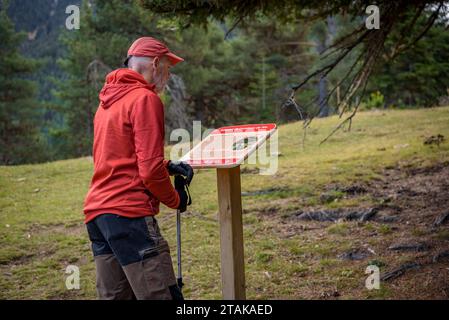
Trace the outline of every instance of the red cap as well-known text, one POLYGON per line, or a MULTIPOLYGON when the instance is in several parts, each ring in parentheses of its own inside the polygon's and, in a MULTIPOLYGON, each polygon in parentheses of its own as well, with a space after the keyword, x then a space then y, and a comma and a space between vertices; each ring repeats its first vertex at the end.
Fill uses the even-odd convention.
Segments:
POLYGON ((165 44, 151 37, 142 37, 134 41, 134 42, 129 49, 127 54, 128 56, 124 63, 127 66, 128 61, 131 56, 152 57, 156 57, 167 56, 173 66, 179 62, 184 61, 184 59, 172 53, 165 44))

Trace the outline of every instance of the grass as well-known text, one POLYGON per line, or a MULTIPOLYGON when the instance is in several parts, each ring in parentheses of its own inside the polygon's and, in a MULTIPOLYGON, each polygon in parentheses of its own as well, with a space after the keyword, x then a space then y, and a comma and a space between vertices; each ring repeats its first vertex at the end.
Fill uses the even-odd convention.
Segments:
MULTIPOLYGON (((449 152, 449 143, 445 142, 438 147, 423 146, 424 137, 439 134, 449 137, 449 107, 430 109, 359 112, 350 132, 339 131, 324 144, 318 144, 340 120, 336 117, 314 120, 303 145, 301 123, 291 123, 279 127, 279 166, 276 175, 242 174, 242 192, 250 192, 271 188, 277 191, 260 195, 243 196, 245 251, 247 298, 308 298, 322 290, 344 285, 338 290, 359 290, 357 297, 385 298, 390 295, 387 287, 378 292, 367 292, 363 287, 365 265, 355 266, 336 259, 336 254, 351 245, 344 238, 351 235, 353 226, 348 223, 331 224, 328 228, 310 235, 297 231, 285 238, 277 223, 282 216, 287 220, 291 212, 306 206, 343 207, 374 203, 376 199, 364 196, 346 198, 341 192, 333 191, 328 199, 320 196, 329 184, 349 184, 381 178, 380 172, 383 168, 407 162, 412 165, 423 166, 447 159, 449 152)), ((83 200, 89 186, 93 168, 91 157, 42 164, 0 167, 0 299, 95 299, 95 269, 82 216, 83 200), (65 269, 70 263, 80 267, 81 290, 69 290, 65 289, 65 269)), ((189 212, 183 216, 183 242, 184 293, 188 299, 217 299, 221 297, 219 238, 217 215, 216 175, 214 170, 202 170, 197 172, 190 191, 194 200, 189 212)), ((174 211, 163 207, 158 217, 163 232, 171 246, 174 260, 176 260, 176 228, 174 211)), ((367 225, 364 231, 375 230, 382 234, 392 232, 386 227, 367 225)), ((443 230, 439 235, 442 239, 449 239, 443 230)))
POLYGON ((388 234, 392 233, 392 228, 388 225, 381 225, 379 228, 379 232, 382 234, 388 234))
POLYGON ((332 234, 339 235, 343 236, 349 234, 350 230, 350 228, 349 223, 341 222, 339 222, 329 226, 327 229, 328 233, 332 234))
POLYGON ((436 237, 441 240, 449 240, 449 230, 442 230, 437 233, 436 237))

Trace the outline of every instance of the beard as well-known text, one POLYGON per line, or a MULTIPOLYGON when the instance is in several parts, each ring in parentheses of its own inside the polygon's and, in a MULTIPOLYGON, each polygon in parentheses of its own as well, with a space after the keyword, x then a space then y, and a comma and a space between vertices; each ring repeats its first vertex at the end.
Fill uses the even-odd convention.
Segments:
POLYGON ((168 77, 165 76, 161 73, 163 72, 157 72, 157 70, 153 70, 153 81, 155 85, 155 89, 158 94, 162 94, 164 92, 166 85, 168 81, 168 77))

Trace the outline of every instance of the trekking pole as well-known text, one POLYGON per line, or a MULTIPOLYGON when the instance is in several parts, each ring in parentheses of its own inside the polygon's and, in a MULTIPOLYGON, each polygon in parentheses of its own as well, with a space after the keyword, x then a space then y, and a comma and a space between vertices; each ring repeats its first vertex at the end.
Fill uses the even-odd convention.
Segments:
MULTIPOLYGON (((181 213, 181 209, 177 209, 176 224, 177 222, 177 263, 178 271, 177 282, 178 286, 181 291, 184 284, 182 281, 182 269, 181 246, 181 215, 187 208, 183 208, 181 213)), ((186 206, 192 203, 190 194, 187 181, 184 177, 179 175, 175 177, 175 188, 178 190, 184 190, 187 196, 187 201, 186 206)))
POLYGON ((181 252, 181 213, 179 209, 177 209, 177 218, 176 216, 177 222, 177 262, 178 272, 177 283, 180 290, 182 291, 183 284, 182 279, 182 273, 181 252))

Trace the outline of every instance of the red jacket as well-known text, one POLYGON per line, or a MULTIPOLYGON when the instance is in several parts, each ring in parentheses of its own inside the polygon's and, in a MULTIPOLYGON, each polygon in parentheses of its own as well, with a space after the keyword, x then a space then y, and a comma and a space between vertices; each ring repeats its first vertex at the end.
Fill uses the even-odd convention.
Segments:
POLYGON ((104 213, 112 213, 128 217, 139 217, 158 214, 159 210, 159 201, 171 208, 178 208, 180 200, 178 194, 172 186, 164 157, 164 114, 163 105, 160 99, 154 91, 154 86, 148 84, 140 74, 130 69, 117 69, 106 76, 106 83, 99 94, 100 104, 94 117, 94 138, 93 149, 94 173, 84 205, 85 223, 104 213), (151 192, 148 196, 146 189, 151 192))

